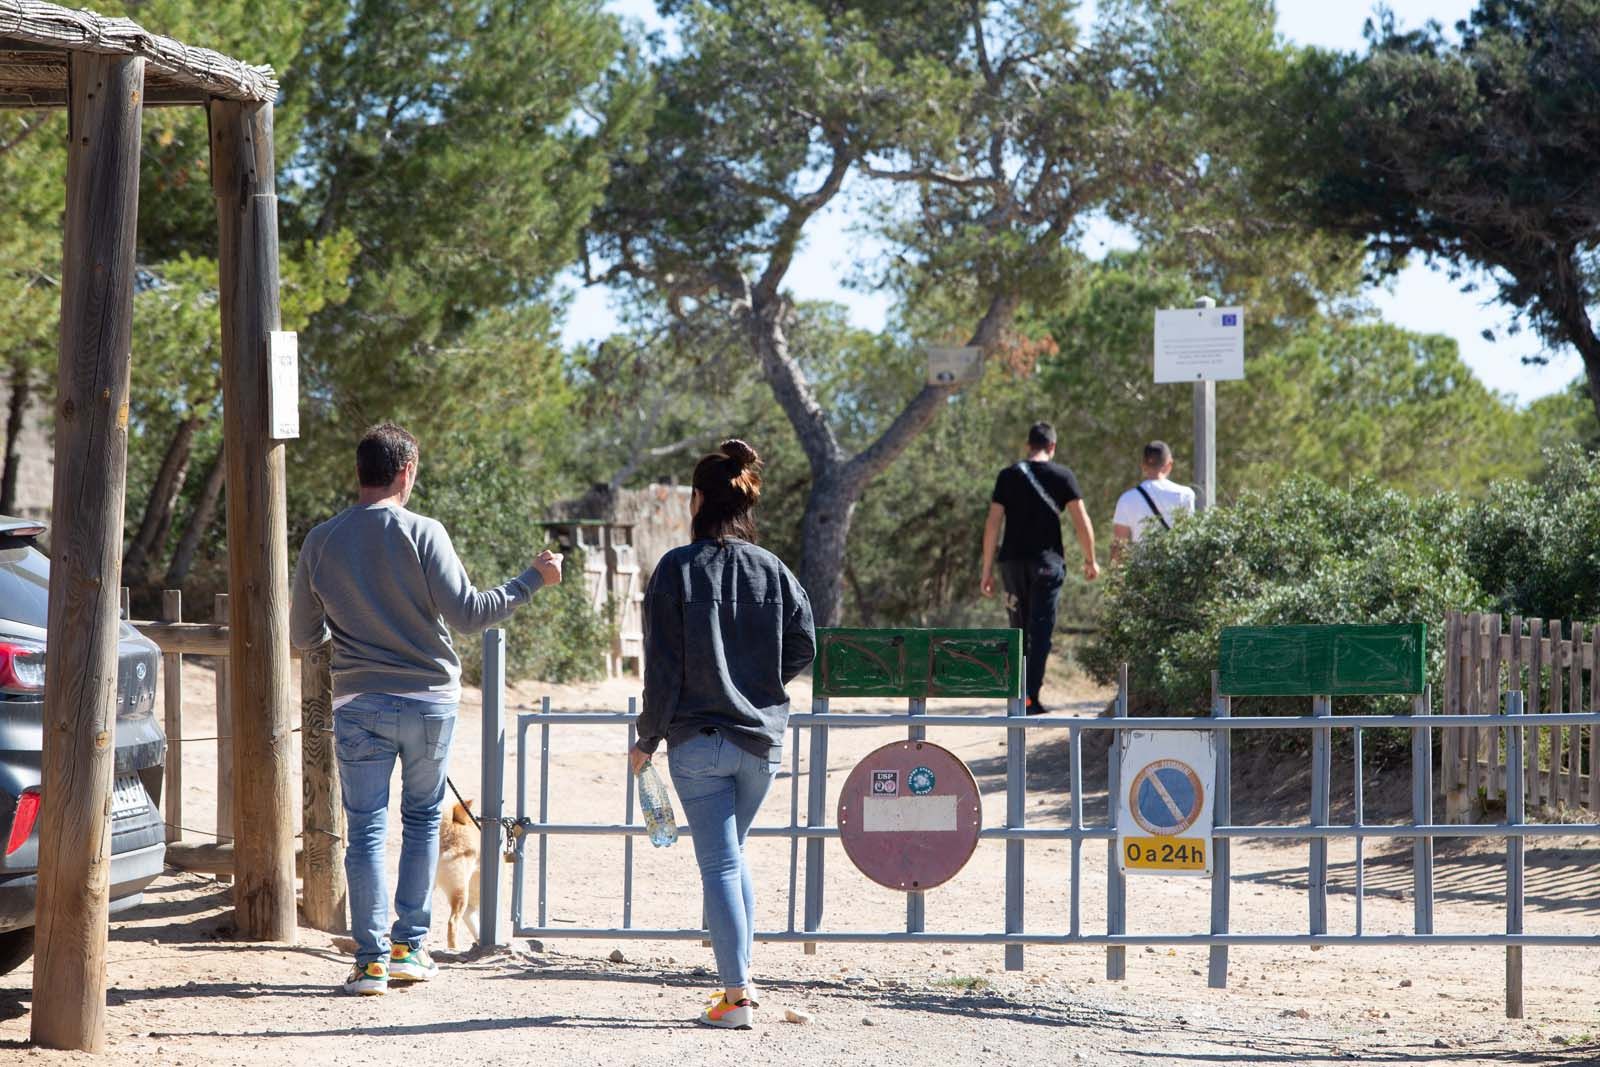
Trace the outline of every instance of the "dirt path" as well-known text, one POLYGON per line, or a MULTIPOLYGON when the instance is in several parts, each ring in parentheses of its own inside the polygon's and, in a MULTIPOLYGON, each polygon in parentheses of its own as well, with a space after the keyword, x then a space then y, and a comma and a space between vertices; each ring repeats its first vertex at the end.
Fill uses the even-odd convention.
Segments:
MULTIPOLYGON (((458 1063, 633 1064, 749 1062, 818 1065, 1306 1062, 1591 1063, 1600 1059, 1593 991, 1600 960, 1576 949, 1527 952, 1528 1022, 1503 1019, 1503 952, 1489 949, 1233 950, 1228 991, 1207 989, 1205 950, 1132 950, 1125 984, 1104 981, 1104 951, 1092 948, 1029 948, 1023 973, 1006 973, 999 947, 825 945, 809 957, 796 945, 758 945, 755 971, 764 989, 763 1025, 750 1035, 704 1031, 690 1022, 713 984, 710 952, 698 943, 548 940, 541 951, 439 954, 447 969, 437 983, 365 1001, 333 993, 349 961, 329 936, 307 929, 293 948, 230 941, 228 889, 208 878, 171 873, 152 889, 143 907, 112 924, 110 1037, 114 1053, 157 1064, 361 1064, 385 1056, 448 1056, 458 1063), (781 1022, 785 1007, 813 1015, 805 1026, 781 1022)), ((552 732, 551 817, 563 821, 617 821, 623 812, 621 730, 575 725, 552 732)), ((557 838, 551 842, 550 924, 620 925, 622 848, 617 839, 557 838)), ((1235 847, 1234 926, 1242 932, 1304 929, 1305 847, 1244 843, 1235 847)), ((1559 840, 1529 850, 1529 931, 1591 931, 1600 911, 1593 842, 1559 840)), ((1440 853, 1437 876, 1439 930, 1502 930, 1503 855, 1488 847, 1440 853)), ((636 849, 635 926, 691 925, 700 912, 692 852, 686 842, 669 850, 636 849)), ((928 897, 929 930, 1001 929, 1003 846, 984 841, 965 871, 928 897)), ((826 925, 835 929, 883 929, 904 922, 903 897, 861 879, 835 844, 829 846, 826 925)), ((1209 895, 1202 880, 1146 878, 1129 887, 1130 931, 1205 930, 1209 895)), ((1409 851, 1368 842, 1367 929, 1401 931, 1411 923, 1409 851)), ((1067 847, 1030 843, 1027 862, 1029 929, 1065 930, 1069 895, 1067 847)), ((90 1058, 26 1048, 31 969, 0 977, 0 1062, 75 1063, 90 1058)), ((990 731, 953 729, 933 734, 970 764, 984 791, 986 825, 1003 822, 1003 746, 990 731)), ((1056 737, 1031 740, 1029 826, 1063 825, 1069 799, 1056 737)), ((765 929, 788 925, 788 842, 758 839, 751 844, 765 929)), ((519 686, 511 701, 531 708, 547 693, 558 710, 622 709, 634 686, 619 681, 590 688, 519 686)), ((210 830, 214 801, 211 749, 197 743, 186 750, 188 825, 210 830)), ((828 767, 835 790, 861 755, 904 734, 896 729, 834 730, 828 767)), ((451 776, 471 794, 479 779, 478 702, 471 693, 456 735, 451 776)), ((1333 846, 1330 924, 1338 932, 1354 924, 1353 845, 1333 846)), ((1105 848, 1084 848, 1084 928, 1104 929, 1105 848)), ((208 736, 209 672, 191 670, 188 737, 208 736)), ((1098 712, 1107 694, 1078 682, 1062 688, 1054 702, 1073 714, 1098 712)), ((791 781, 787 763, 759 823, 787 823, 791 781)), ((1103 811, 1104 793, 1087 798, 1093 820, 1103 811)))

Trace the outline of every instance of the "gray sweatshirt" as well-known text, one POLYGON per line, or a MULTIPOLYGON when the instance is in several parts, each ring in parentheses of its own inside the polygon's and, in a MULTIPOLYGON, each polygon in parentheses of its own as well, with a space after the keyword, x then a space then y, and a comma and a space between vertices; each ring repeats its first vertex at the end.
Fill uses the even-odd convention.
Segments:
POLYGON ((441 523, 396 505, 356 505, 312 529, 303 542, 294 575, 289 635, 295 647, 305 649, 333 640, 332 671, 335 698, 366 693, 405 694, 421 692, 458 693, 460 666, 447 626, 461 633, 476 633, 506 618, 544 583, 534 568, 496 588, 482 591, 474 589, 441 523))

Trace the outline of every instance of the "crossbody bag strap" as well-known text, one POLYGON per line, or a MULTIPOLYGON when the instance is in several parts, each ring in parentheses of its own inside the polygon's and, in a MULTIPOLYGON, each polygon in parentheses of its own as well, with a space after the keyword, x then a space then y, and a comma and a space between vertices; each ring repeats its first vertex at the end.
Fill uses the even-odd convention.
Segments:
POLYGON ((1059 516, 1064 509, 1055 502, 1039 481, 1026 461, 1021 461, 1016 465, 1041 499, 1052 512, 1059 516))
POLYGON ((1168 530, 1172 528, 1171 524, 1161 511, 1152 497, 1146 490, 1142 484, 1135 487, 1140 494, 1144 499, 1151 511, 1160 521, 1163 527, 1168 530))

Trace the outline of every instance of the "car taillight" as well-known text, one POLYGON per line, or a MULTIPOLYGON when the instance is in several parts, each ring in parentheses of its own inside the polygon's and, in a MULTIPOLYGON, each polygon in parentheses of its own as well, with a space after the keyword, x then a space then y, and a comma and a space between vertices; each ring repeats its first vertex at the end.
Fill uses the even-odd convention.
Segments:
POLYGON ((8 857, 22 847, 31 835, 39 813, 41 797, 38 788, 25 789, 19 797, 6 847, 5 853, 8 857))
POLYGON ((0 691, 16 693, 31 693, 41 691, 45 683, 45 650, 43 645, 13 641, 0 641, 0 691))

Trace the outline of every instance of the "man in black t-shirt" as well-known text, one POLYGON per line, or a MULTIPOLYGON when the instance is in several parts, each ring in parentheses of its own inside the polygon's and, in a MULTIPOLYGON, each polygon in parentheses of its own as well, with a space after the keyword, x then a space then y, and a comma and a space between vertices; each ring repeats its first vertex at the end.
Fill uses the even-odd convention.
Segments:
POLYGON ((1027 665, 1027 714, 1043 714, 1048 710, 1040 703, 1040 692, 1053 637, 1058 599, 1065 575, 1061 514, 1070 515, 1083 556, 1085 577, 1092 581, 1098 577, 1093 529, 1072 471, 1053 462, 1057 436, 1051 423, 1038 422, 1029 429, 1027 459, 1002 470, 996 480, 983 539, 981 590, 984 596, 992 596, 995 589, 993 569, 997 545, 1010 625, 1023 631, 1027 665))

